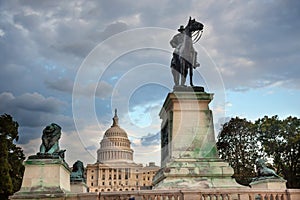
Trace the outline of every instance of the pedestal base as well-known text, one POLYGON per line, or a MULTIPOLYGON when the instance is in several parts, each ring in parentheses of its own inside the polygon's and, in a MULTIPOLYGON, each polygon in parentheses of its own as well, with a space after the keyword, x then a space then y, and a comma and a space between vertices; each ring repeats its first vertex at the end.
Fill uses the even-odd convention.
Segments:
POLYGON ((200 87, 174 87, 174 93, 169 93, 159 114, 162 120, 161 129, 161 168, 154 178, 153 183, 155 189, 188 189, 211 188, 244 188, 235 181, 231 176, 235 173, 229 164, 219 159, 216 146, 214 131, 213 114, 209 108, 209 104, 213 98, 213 94, 207 93, 200 87))
POLYGON ((77 181, 74 181, 76 182, 71 182, 71 192, 74 193, 86 193, 88 189, 88 187, 85 183, 80 181, 81 182, 77 181))
POLYGON ((58 197, 63 196, 66 192, 70 192, 70 170, 66 162, 60 158, 56 159, 28 159, 25 163, 25 170, 23 178, 22 185, 20 191, 14 194, 10 199, 31 199, 34 197, 41 197, 46 196, 58 197))
POLYGON ((175 159, 171 162, 167 163, 165 167, 160 169, 154 178, 153 183, 155 185, 154 189, 188 189, 211 188, 245 188, 245 186, 240 185, 231 177, 234 173, 232 168, 230 167, 228 163, 224 162, 220 159, 213 158, 211 159, 208 158, 204 159, 175 159))
POLYGON ((276 179, 268 179, 258 180, 250 183, 251 188, 256 189, 266 189, 275 190, 282 189, 286 189, 286 183, 287 181, 283 179, 279 179, 280 178, 276 179))

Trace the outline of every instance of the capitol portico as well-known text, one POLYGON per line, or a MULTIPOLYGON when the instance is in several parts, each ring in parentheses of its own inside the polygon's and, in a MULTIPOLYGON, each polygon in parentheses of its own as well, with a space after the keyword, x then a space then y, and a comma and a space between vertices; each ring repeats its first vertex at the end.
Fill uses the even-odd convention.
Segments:
POLYGON ((97 152, 97 162, 94 164, 87 164, 87 183, 90 192, 111 191, 129 191, 145 189, 152 189, 152 181, 154 176, 159 168, 155 163, 151 162, 146 167, 141 164, 136 164, 133 160, 133 149, 131 149, 131 143, 127 135, 126 131, 119 126, 119 119, 117 114, 117 110, 115 110, 115 115, 113 118, 113 123, 111 127, 106 131, 100 144, 100 148, 97 152))

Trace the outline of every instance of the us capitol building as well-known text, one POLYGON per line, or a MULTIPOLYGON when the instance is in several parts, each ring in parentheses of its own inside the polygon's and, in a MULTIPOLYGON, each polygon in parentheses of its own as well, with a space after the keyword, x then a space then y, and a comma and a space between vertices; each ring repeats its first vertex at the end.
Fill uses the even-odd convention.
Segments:
POLYGON ((128 191, 148 189, 152 189, 152 181, 154 176, 160 167, 156 166, 154 162, 150 162, 145 168, 142 164, 136 164, 133 160, 133 151, 130 146, 131 142, 129 140, 126 132, 119 125, 118 121, 117 110, 115 110, 115 115, 113 118, 113 125, 106 131, 100 144, 100 148, 97 152, 97 162, 94 164, 88 164, 86 168, 86 175, 87 185, 89 189, 89 192, 128 191))

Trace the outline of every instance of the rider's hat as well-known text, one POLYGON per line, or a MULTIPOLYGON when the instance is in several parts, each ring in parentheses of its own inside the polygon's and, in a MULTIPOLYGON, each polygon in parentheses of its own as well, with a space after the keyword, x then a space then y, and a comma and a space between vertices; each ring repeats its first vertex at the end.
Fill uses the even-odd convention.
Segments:
POLYGON ((184 26, 182 24, 178 30, 180 32, 185 30, 184 26))

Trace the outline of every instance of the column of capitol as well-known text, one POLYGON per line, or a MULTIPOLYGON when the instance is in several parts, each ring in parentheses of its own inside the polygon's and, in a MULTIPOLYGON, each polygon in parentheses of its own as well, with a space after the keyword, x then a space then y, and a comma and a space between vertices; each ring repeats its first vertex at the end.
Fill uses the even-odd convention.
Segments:
POLYGON ((159 167, 154 165, 156 164, 150 161, 149 165, 144 167, 142 164, 136 164, 133 160, 133 151, 130 146, 131 142, 128 138, 126 131, 119 126, 119 119, 117 114, 117 110, 115 110, 115 115, 113 118, 113 123, 111 127, 106 131, 100 144, 100 148, 97 152, 97 162, 94 164, 87 164, 87 183, 90 192, 113 191, 126 191, 133 190, 152 189, 152 180, 159 167))

